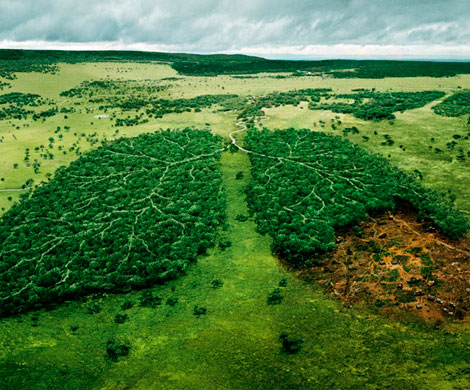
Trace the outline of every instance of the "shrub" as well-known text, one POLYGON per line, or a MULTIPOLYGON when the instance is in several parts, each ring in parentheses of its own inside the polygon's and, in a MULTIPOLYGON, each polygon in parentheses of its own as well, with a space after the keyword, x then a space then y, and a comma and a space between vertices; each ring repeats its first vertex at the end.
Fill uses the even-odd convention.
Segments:
POLYGON ((280 304, 282 301, 283 297, 279 288, 276 288, 268 295, 267 300, 267 304, 269 305, 273 305, 280 304))
POLYGON ((114 340, 108 340, 106 344, 106 354, 109 359, 114 362, 118 361, 119 357, 124 357, 129 355, 130 349, 128 346, 121 344, 116 344, 118 343, 114 340))
POLYGON ((301 350, 303 342, 303 338, 295 338, 289 337, 289 336, 286 332, 282 332, 279 337, 282 347, 282 351, 288 354, 293 354, 297 353, 301 350))

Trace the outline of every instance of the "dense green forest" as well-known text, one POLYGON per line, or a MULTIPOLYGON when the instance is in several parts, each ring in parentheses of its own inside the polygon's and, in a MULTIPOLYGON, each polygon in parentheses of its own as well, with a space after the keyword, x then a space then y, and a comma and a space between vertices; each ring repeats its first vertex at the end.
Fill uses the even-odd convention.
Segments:
POLYGON ((407 110, 421 107, 444 96, 445 92, 437 91, 403 92, 387 92, 362 91, 350 94, 341 94, 335 95, 335 99, 341 99, 352 100, 352 102, 340 102, 336 101, 324 103, 317 103, 313 102, 309 104, 309 108, 313 110, 330 110, 336 113, 345 113, 352 114, 356 117, 361 119, 378 121, 383 120, 391 120, 395 119, 394 112, 403 112, 407 110))
POLYGON ((433 107, 434 113, 445 116, 453 117, 468 114, 470 114, 470 91, 463 91, 454 94, 443 101, 439 104, 433 107))
POLYGON ((417 77, 421 76, 438 77, 450 77, 459 74, 470 74, 470 63, 466 62, 395 61, 359 60, 331 60, 309 61, 279 60, 270 60, 258 57, 239 55, 203 55, 176 53, 169 53, 126 51, 82 51, 20 50, 0 50, 0 76, 8 78, 15 78, 15 72, 56 72, 58 63, 105 62, 111 61, 130 62, 161 62, 170 63, 173 68, 181 74, 187 75, 214 76, 224 74, 253 74, 267 72, 290 72, 296 75, 319 73, 327 73, 336 78, 374 78, 397 77, 417 77))
POLYGON ((218 168, 218 160, 222 150, 221 139, 208 132, 185 129, 181 131, 164 131, 116 141, 103 146, 75 161, 67 168, 60 168, 52 180, 37 187, 32 194, 26 194, 0 219, 0 315, 7 315, 82 296, 92 292, 128 291, 131 287, 140 288, 172 278, 184 272, 189 262, 213 245, 217 236, 216 229, 225 220, 225 198, 221 190, 221 178, 218 168))
POLYGON ((335 231, 339 228, 356 224, 371 213, 393 210, 400 201, 408 202, 417 209, 418 217, 431 220, 445 234, 454 239, 462 237, 470 229, 467 220, 434 192, 424 188, 411 177, 391 166, 384 158, 369 153, 346 140, 309 130, 295 130, 275 131, 250 129, 245 139, 247 149, 251 151, 252 179, 246 191, 249 206, 256 219, 260 233, 272 235, 273 239, 272 249, 274 253, 296 264, 302 264, 335 247, 335 231))
POLYGON ((456 63, 413 61, 400 61, 348 60, 297 61, 259 59, 251 57, 249 61, 207 61, 203 60, 197 61, 180 61, 172 63, 173 68, 182 74, 190 75, 211 76, 223 74, 251 74, 269 72, 293 72, 294 76, 298 75, 326 73, 335 78, 371 78, 376 79, 388 77, 450 77, 459 74, 470 74, 470 63, 456 63))

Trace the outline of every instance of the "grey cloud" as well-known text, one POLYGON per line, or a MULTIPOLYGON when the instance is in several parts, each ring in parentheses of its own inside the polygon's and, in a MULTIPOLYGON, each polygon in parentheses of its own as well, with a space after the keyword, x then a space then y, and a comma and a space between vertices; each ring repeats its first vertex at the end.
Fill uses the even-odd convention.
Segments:
POLYGON ((103 42, 121 41, 127 43, 142 43, 166 45, 201 52, 211 52, 270 45, 306 45, 357 44, 401 45, 446 44, 458 45, 470 42, 470 13, 467 0, 299 0, 284 1, 262 0, 207 0, 193 1, 171 0, 136 0, 132 1, 90 0, 24 0, 20 1, 0 0, 0 40, 14 41, 103 42))

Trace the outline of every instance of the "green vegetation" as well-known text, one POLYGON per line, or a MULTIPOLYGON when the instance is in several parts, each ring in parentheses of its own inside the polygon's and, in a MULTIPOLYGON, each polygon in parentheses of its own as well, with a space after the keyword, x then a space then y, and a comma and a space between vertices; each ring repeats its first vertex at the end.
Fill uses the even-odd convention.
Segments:
POLYGON ((33 107, 37 107, 46 104, 55 104, 52 102, 48 102, 47 100, 36 94, 14 92, 0 95, 0 120, 5 119, 25 119, 30 115, 32 115, 34 121, 46 117, 55 115, 58 112, 56 107, 46 111, 38 113, 31 109, 33 107), (25 109, 26 106, 30 109, 25 109))
POLYGON ((268 305, 276 305, 281 303, 283 298, 283 297, 279 288, 276 288, 268 295, 267 302, 268 305))
POLYGON ((106 352, 107 356, 111 361, 116 362, 118 361, 119 357, 124 357, 128 355, 130 351, 129 347, 125 345, 121 344, 117 344, 115 340, 109 340, 106 344, 106 352))
POLYGON ((313 110, 330 110, 336 113, 345 113, 352 114, 356 117, 361 119, 378 121, 383 120, 391 120, 395 119, 394 112, 403 112, 410 109, 421 107, 444 96, 444 92, 436 91, 408 92, 387 92, 363 91, 352 94, 339 94, 334 97, 338 99, 352 99, 353 103, 343 103, 339 102, 325 103, 310 103, 309 108, 313 110))
POLYGON ((282 345, 282 350, 287 353, 290 354, 294 354, 300 351, 301 347, 302 347, 303 339, 301 338, 290 338, 286 332, 282 332, 279 338, 280 341, 282 345))
MULTIPOLYGON (((406 322, 383 318, 357 307, 345 308, 316 285, 303 282, 271 253, 272 238, 257 233, 254 218, 250 218, 243 190, 251 181, 249 154, 224 152, 217 162, 227 200, 227 218, 207 256, 200 256, 186 268, 186 276, 141 290, 117 294, 96 294, 76 299, 67 304, 0 319, 0 375, 3 388, 44 390, 57 389, 233 389, 363 389, 374 388, 432 389, 469 388, 470 335, 467 324, 449 320, 433 327, 417 323, 410 312, 406 322), (285 332, 287 340, 304 339, 297 354, 285 351, 280 335, 285 332), (267 296, 280 286, 282 304, 267 305, 267 296), (195 316, 194 307, 206 308, 206 315, 195 316), (115 321, 119 314, 130 317, 122 324, 115 321), (128 356, 116 356, 121 351, 128 356)), ((0 213, 7 212, 30 187, 54 176, 58 167, 67 166, 108 140, 133 137, 162 128, 205 128, 227 140, 229 133, 241 127, 239 116, 246 107, 271 95, 271 108, 262 107, 255 125, 273 128, 309 128, 344 137, 374 153, 382 153, 393 165, 421 178, 422 186, 435 189, 446 199, 456 196, 455 207, 470 213, 468 186, 469 151, 467 119, 435 115, 430 105, 396 114, 393 126, 388 122, 363 121, 353 115, 308 109, 308 103, 321 93, 320 103, 340 102, 334 95, 371 91, 383 92, 458 91, 457 86, 470 90, 470 77, 369 79, 320 77, 320 68, 292 73, 207 77, 180 77, 168 64, 154 61, 131 53, 126 61, 115 52, 98 54, 92 63, 78 63, 93 55, 48 52, 49 73, 16 73, 3 93, 15 92, 39 95, 55 104, 48 107, 23 107, 38 113, 57 106, 60 113, 34 122, 31 113, 25 118, 0 121, 0 213), (154 101, 184 99, 178 109, 200 95, 237 95, 214 104, 165 113, 159 119, 146 114, 154 101), (60 96, 60 92, 96 82, 79 96, 60 96), (116 128, 116 119, 132 119, 140 115, 139 124, 116 128), (313 94, 305 100, 298 91, 309 89, 333 89, 313 94), (386 134, 395 144, 387 145, 386 134), (463 152, 466 161, 457 160, 463 152)), ((28 58, 22 64, 11 61, 10 69, 27 66, 28 58)), ((404 293, 403 301, 421 299, 404 293)), ((241 145, 245 132, 234 135, 241 145)), ((382 297, 378 305, 392 305, 382 297)), ((394 279, 397 274, 390 272, 384 277, 394 279)), ((381 250, 370 243, 368 251, 381 250)))
POLYGON ((430 219, 445 234, 454 239, 462 237, 469 229, 468 221, 435 193, 419 185, 414 178, 395 169, 383 158, 369 153, 345 140, 308 130, 298 130, 290 129, 282 131, 256 130, 250 129, 245 140, 252 164, 252 181, 247 189, 247 198, 251 211, 255 216, 260 233, 273 236, 272 249, 274 253, 296 264, 302 264, 335 247, 335 229, 358 223, 371 213, 393 210, 398 201, 410 202, 417 210, 420 217, 430 219))
POLYGON ((179 113, 195 111, 196 112, 200 112, 202 108, 209 108, 216 104, 224 105, 226 110, 232 109, 231 104, 238 96, 236 95, 203 95, 190 99, 176 99, 172 100, 162 99, 152 102, 151 107, 146 110, 147 115, 154 115, 157 119, 168 113, 179 113))
POLYGON ((470 114, 470 92, 466 91, 461 91, 463 92, 458 92, 447 98, 439 104, 433 107, 434 113, 445 116, 454 117, 467 114, 470 114))
POLYGON ((161 97, 161 92, 168 89, 170 85, 159 85, 147 80, 138 82, 125 82, 105 80, 82 82, 80 86, 60 93, 60 96, 77 99, 84 99, 90 103, 100 104, 100 108, 106 112, 110 109, 119 108, 122 112, 143 110, 133 118, 116 118, 115 126, 130 126, 149 122, 143 117, 144 113, 150 118, 161 118, 168 113, 200 112, 205 108, 210 108, 215 105, 221 105, 225 111, 234 109, 245 103, 246 99, 241 99, 235 94, 201 95, 188 99, 167 99, 161 97))
POLYGON ((196 317, 200 317, 202 315, 206 315, 207 311, 208 310, 204 307, 197 305, 195 307, 194 305, 193 313, 196 317))
POLYGON ((269 60, 264 58, 241 55, 201 55, 173 53, 110 51, 72 51, 0 50, 0 76, 13 79, 15 72, 47 72, 54 73, 58 71, 57 63, 109 62, 115 61, 128 62, 167 62, 182 75, 211 76, 226 74, 252 74, 268 72, 290 72, 294 77, 299 76, 322 73, 327 73, 336 78, 367 78, 378 79, 388 77, 450 77, 459 74, 470 74, 470 64, 463 62, 396 61, 352 60, 295 61, 283 60, 269 60))
POLYGON ((240 118, 246 119, 251 117, 264 116, 263 108, 267 108, 278 107, 284 105, 290 105, 297 106, 302 102, 308 102, 311 104, 314 102, 319 102, 322 97, 330 98, 329 94, 332 90, 328 88, 319 88, 317 89, 304 89, 286 92, 273 92, 259 97, 253 98, 246 102, 246 103, 240 112, 238 116, 240 118))
POLYGON ((162 299, 161 297, 153 295, 152 291, 146 290, 147 291, 143 291, 142 296, 141 294, 140 299, 139 306, 142 307, 155 309, 156 307, 161 305, 162 299))
POLYGON ((115 318, 114 322, 118 324, 122 324, 129 320, 129 316, 126 314, 117 314, 115 317, 115 318))
POLYGON ((3 216, 0 227, 0 314, 7 315, 80 296, 96 291, 127 291, 132 287, 140 288, 175 277, 184 272, 189 262, 212 246, 217 238, 216 229, 225 220, 224 198, 220 190, 220 175, 216 164, 221 152, 220 139, 205 131, 184 130, 163 132, 127 139, 123 138, 98 149, 76 161, 68 168, 60 168, 50 182, 36 188, 33 195, 24 194, 21 201, 3 216))
POLYGON ((85 98, 92 99, 97 103, 101 103, 107 98, 111 98, 115 99, 122 98, 126 98, 126 103, 132 106, 128 109, 134 108, 134 105, 139 106, 139 101, 138 96, 154 94, 168 89, 169 85, 156 85, 150 82, 122 81, 105 79, 105 80, 84 81, 79 86, 66 91, 61 92, 60 96, 71 98, 85 98), (130 88, 134 93, 134 98, 129 100, 128 92, 130 88))
MULTIPOLYGON (((49 72, 54 73, 58 68, 49 62, 43 52, 36 52, 39 58, 35 59, 31 58, 21 50, 0 50, 0 76, 9 79, 15 79, 16 77, 15 72, 32 72, 47 73, 49 72)), ((34 51, 29 53, 35 53, 34 51)))
POLYGON ((35 106, 42 104, 41 102, 42 98, 38 95, 34 94, 13 92, 1 95, 0 96, 0 105, 7 104, 14 104, 21 107, 26 105, 35 106))
POLYGON ((212 288, 217 289, 222 288, 223 286, 223 281, 222 281, 218 279, 215 279, 211 281, 211 284, 212 288))
MULTIPOLYGON (((331 88, 308 88, 285 92, 274 92, 261 96, 243 100, 238 96, 219 97, 220 100, 238 98, 240 103, 245 103, 238 116, 245 119, 256 117, 262 117, 266 113, 262 110, 287 105, 298 106, 303 102, 307 102, 310 110, 330 110, 336 113, 351 114, 360 119, 378 121, 396 119, 394 113, 422 107, 444 96, 445 92, 437 91, 403 92, 378 92, 371 90, 362 90, 347 94, 333 94, 331 88)), ((358 128, 354 127, 343 130, 357 135, 358 128)), ((226 105, 227 109, 235 109, 241 107, 226 105)), ((182 104, 177 99, 174 104, 182 104)), ((201 95, 200 99, 205 97, 201 95)))
POLYGON ((177 305, 179 301, 178 298, 171 297, 166 300, 166 305, 173 306, 177 305))
POLYGON ((127 310, 131 309, 134 305, 135 304, 131 301, 126 301, 121 305, 121 309, 123 310, 127 310))
POLYGON ((0 91, 6 88, 11 88, 11 84, 7 83, 9 82, 4 82, 0 81, 0 91))
POLYGON ((353 69, 345 71, 331 71, 332 76, 336 78, 366 78, 379 79, 388 77, 392 78, 401 77, 451 77, 460 74, 468 74, 470 69, 470 63, 466 62, 455 63, 447 62, 413 61, 374 61, 368 60, 366 61, 349 61, 350 67, 345 67, 342 69, 353 69))
POLYGON ((418 77, 422 76, 435 77, 449 77, 458 74, 470 74, 470 65, 466 63, 449 63, 410 61, 377 61, 335 60, 313 61, 296 61, 268 60, 254 57, 236 58, 227 58, 223 60, 216 58, 200 57, 193 61, 175 61, 171 66, 180 73, 186 75, 213 76, 223 74, 254 74, 264 72, 293 72, 293 76, 299 76, 325 72, 336 78, 367 78, 378 79, 388 77, 418 77))

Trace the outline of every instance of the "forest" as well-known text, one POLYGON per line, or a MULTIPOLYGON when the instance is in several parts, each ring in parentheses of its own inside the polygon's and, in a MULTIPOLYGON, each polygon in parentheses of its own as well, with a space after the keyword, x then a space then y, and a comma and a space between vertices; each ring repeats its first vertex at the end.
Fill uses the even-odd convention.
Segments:
POLYGON ((272 252, 294 264, 300 265, 310 262, 316 257, 335 248, 335 233, 338 228, 356 225, 370 214, 394 209, 399 202, 409 202, 416 210, 419 218, 431 221, 443 233, 453 239, 461 238, 470 228, 466 219, 435 192, 424 188, 412 177, 391 166, 383 157, 369 153, 344 139, 312 131, 291 129, 280 131, 250 129, 245 139, 246 146, 250 153, 252 180, 246 190, 248 204, 262 234, 268 234, 273 237, 272 252))
MULTIPOLYGON (((360 119, 376 121, 387 120, 391 121, 395 119, 394 113, 421 107, 442 97, 446 94, 441 91, 397 92, 379 92, 374 90, 358 89, 346 94, 334 94, 332 88, 311 88, 301 89, 284 92, 271 92, 261 96, 251 97, 234 94, 202 95, 191 98, 181 98, 175 99, 163 98, 157 93, 166 90, 170 85, 156 85, 144 82, 129 82, 125 84, 118 81, 102 80, 98 81, 85 81, 80 86, 61 92, 62 97, 85 98, 90 102, 100 104, 102 109, 118 108, 124 111, 143 110, 139 116, 116 119, 116 126, 132 126, 147 121, 143 117, 144 112, 151 118, 160 118, 169 113, 197 112, 204 108, 208 108, 218 105, 224 111, 239 110, 238 117, 243 119, 264 116, 263 108, 279 107, 285 105, 292 105, 297 106, 302 102, 307 102, 310 110, 330 110, 336 113, 344 113, 351 114, 360 119), (131 93, 133 98, 128 98, 131 93)), ((465 95, 462 91, 461 104, 465 108, 465 95)))
POLYGON ((264 115, 263 108, 268 108, 277 107, 285 105, 290 105, 297 106, 302 102, 308 102, 308 103, 320 101, 321 97, 325 97, 327 99, 331 97, 330 92, 332 92, 332 88, 308 88, 306 89, 302 89, 285 92, 274 92, 268 93, 262 96, 254 97, 250 99, 245 99, 245 103, 242 107, 238 107, 239 111, 238 117, 246 119, 264 115))
POLYGON ((450 117, 454 117, 463 115, 470 114, 470 91, 462 91, 454 94, 443 101, 437 105, 433 107, 434 112, 437 114, 450 117))
POLYGON ((470 75, 444 78, 349 79, 343 77, 465 73, 465 65, 409 63, 399 70, 400 62, 326 61, 272 61, 246 56, 208 56, 129 52, 68 52, 0 51, 0 69, 12 79, 1 78, 0 111, 4 113, 0 137, 0 366, 0 388, 46 390, 138 388, 187 389, 284 389, 469 388, 468 368, 470 341, 468 329, 470 266, 468 168, 470 161, 470 130, 467 110, 470 75), (192 72, 190 78, 174 71, 192 72))
POLYGON ((334 78, 368 78, 377 79, 389 77, 450 77, 460 74, 470 74, 470 63, 431 62, 419 61, 351 60, 296 61, 256 59, 252 57, 249 61, 176 61, 171 66, 181 74, 203 76, 216 76, 222 74, 252 74, 268 72, 292 72, 294 76, 303 74, 307 75, 325 73, 334 78))
POLYGON ((351 94, 341 94, 335 95, 335 99, 341 99, 354 100, 350 103, 333 101, 334 102, 320 103, 311 102, 308 109, 317 110, 330 110, 336 113, 343 113, 352 114, 359 119, 378 121, 395 119, 394 112, 403 112, 407 110, 421 107, 444 96, 445 92, 440 91, 400 92, 359 91, 351 94))
POLYGON ((183 75, 200 76, 214 76, 226 74, 253 74, 269 72, 274 73, 291 73, 295 75, 303 74, 307 75, 325 73, 334 78, 371 78, 378 79, 388 77, 450 77, 460 74, 470 74, 470 63, 464 62, 399 61, 381 60, 322 60, 316 61, 270 60, 259 57, 240 55, 203 55, 176 53, 169 53, 126 51, 62 51, 40 50, 22 50, 2 49, 0 53, 0 76, 11 79, 15 77, 15 72, 57 72, 57 63, 112 62, 167 62, 178 72, 183 75))
POLYGON ((135 100, 143 94, 148 95, 157 93, 168 89, 169 85, 156 85, 147 80, 136 81, 132 80, 127 81, 111 80, 106 80, 83 81, 78 87, 67 90, 60 93, 60 96, 78 98, 86 98, 90 99, 98 95, 102 97, 101 95, 110 95, 106 98, 113 96, 118 99, 118 96, 129 98, 129 89, 134 93, 133 100, 135 100))
POLYGON ((123 292, 133 288, 141 288, 174 278, 185 272, 188 264, 214 244, 217 236, 217 227, 225 221, 225 198, 221 188, 221 178, 218 168, 218 160, 223 150, 220 137, 213 136, 209 131, 184 130, 166 131, 120 139, 106 144, 75 161, 68 167, 59 168, 53 179, 22 195, 20 202, 15 205, 0 219, 0 315, 5 316, 81 297, 92 292, 123 292))

